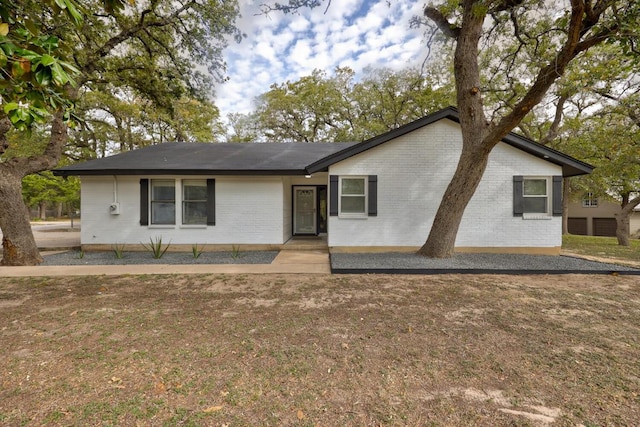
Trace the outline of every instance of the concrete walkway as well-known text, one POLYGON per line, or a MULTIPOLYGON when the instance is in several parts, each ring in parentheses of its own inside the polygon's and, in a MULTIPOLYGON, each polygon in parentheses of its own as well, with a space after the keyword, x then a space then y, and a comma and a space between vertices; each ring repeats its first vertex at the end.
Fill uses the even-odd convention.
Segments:
POLYGON ((18 267, 0 267, 0 277, 57 276, 117 275, 170 274, 297 274, 301 273, 310 274, 330 274, 329 254, 318 251, 281 251, 271 264, 205 264, 195 265, 191 264, 115 265, 52 266, 18 267))
MULTIPOLYGON (((297 274, 301 273, 312 274, 331 274, 329 255, 326 250, 296 250, 281 250, 271 264, 203 264, 195 265, 191 264, 115 265, 50 266, 12 267, 0 267, 0 277, 57 276, 116 275, 169 274, 297 274)), ((80 232, 70 227, 70 223, 55 222, 51 223, 38 222, 32 225, 37 245, 43 252, 75 249, 80 247, 80 232)), ((77 221, 75 227, 78 227, 77 221)))

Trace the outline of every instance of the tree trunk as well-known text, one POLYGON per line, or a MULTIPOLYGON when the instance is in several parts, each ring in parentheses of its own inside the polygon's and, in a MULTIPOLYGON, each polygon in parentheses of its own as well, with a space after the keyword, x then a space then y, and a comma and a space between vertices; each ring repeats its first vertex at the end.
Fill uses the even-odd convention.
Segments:
POLYGON ((37 248, 29 220, 29 213, 22 196, 22 177, 4 171, 0 175, 0 218, 0 225, 3 235, 2 243, 3 251, 3 258, 0 265, 22 266, 37 265, 43 260, 37 248))
POLYGON ((427 257, 444 258, 453 257, 456 237, 465 208, 472 197, 486 169, 489 153, 495 144, 484 144, 484 138, 488 129, 480 92, 481 85, 478 58, 478 44, 482 31, 484 16, 476 13, 472 1, 465 1, 464 6, 464 25, 456 36, 457 40, 454 57, 454 68, 457 103, 460 110, 460 124, 462 135, 462 150, 456 171, 441 200, 428 237, 424 245, 419 249, 418 254, 427 257))
MULTIPOLYGON (((67 139, 67 127, 64 121, 64 111, 57 111, 53 116, 48 143, 43 153, 37 156, 12 158, 0 163, 0 228, 3 234, 3 257, 0 265, 13 266, 19 266, 36 265, 42 262, 42 258, 38 250, 34 239, 29 220, 29 213, 22 196, 22 178, 27 175, 56 167, 67 139)), ((5 116, 0 121, 0 148, 2 147, 8 130, 4 125, 9 119, 5 116)), ((1 149, 0 155, 4 153, 1 149)))
POLYGON ((626 193, 622 195, 621 210, 618 214, 615 215, 616 223, 616 236, 619 246, 630 246, 630 219, 635 209, 640 203, 640 195, 632 199, 630 197, 630 193, 626 193))
POLYGON ((455 173, 444 194, 435 217, 427 240, 423 246, 419 249, 418 254, 426 257, 439 258, 447 258, 452 256, 454 252, 457 233, 466 207, 481 180, 487 165, 489 153, 482 150, 474 150, 464 147, 455 173))
POLYGON ((623 211, 615 215, 616 221, 616 236, 619 246, 630 246, 630 215, 623 211))
POLYGON ((39 214, 39 218, 42 220, 46 220, 46 201, 42 200, 44 201, 40 201, 38 205, 39 214))

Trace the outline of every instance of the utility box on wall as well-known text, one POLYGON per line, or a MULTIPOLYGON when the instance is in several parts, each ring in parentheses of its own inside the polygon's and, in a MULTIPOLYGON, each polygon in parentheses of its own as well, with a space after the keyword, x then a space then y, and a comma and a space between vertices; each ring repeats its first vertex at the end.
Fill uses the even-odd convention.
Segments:
POLYGON ((112 215, 119 215, 120 213, 120 203, 115 202, 111 204, 110 204, 109 208, 111 216, 112 215))

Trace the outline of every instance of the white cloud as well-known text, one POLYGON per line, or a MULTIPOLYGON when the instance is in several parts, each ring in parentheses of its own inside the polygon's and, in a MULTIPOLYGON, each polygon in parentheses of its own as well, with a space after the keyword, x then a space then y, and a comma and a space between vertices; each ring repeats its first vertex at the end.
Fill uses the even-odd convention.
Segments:
POLYGON ((397 69, 420 64, 425 57, 421 31, 408 29, 411 16, 422 13, 422 4, 413 0, 399 0, 389 3, 385 0, 346 0, 334 1, 326 11, 324 6, 313 9, 301 9, 298 14, 285 14, 273 12, 267 16, 259 14, 259 7, 265 0, 240 0, 242 17, 238 22, 240 29, 248 35, 241 44, 232 44, 225 53, 228 66, 229 81, 217 87, 217 96, 215 101, 223 115, 233 112, 250 112, 253 108, 253 99, 268 90, 271 84, 297 79, 309 74, 315 69, 321 69, 331 72, 336 66, 348 66, 358 73, 368 67, 388 67, 397 69))

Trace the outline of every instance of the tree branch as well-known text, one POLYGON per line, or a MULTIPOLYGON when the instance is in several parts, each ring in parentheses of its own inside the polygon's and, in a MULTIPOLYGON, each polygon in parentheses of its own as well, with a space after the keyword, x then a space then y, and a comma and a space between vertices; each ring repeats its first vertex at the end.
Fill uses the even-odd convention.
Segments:
POLYGON ((559 128, 562 120, 563 114, 564 105, 569 97, 566 95, 561 95, 558 99, 556 106, 556 110, 555 114, 554 119, 547 133, 543 139, 539 142, 543 145, 547 145, 553 141, 557 137, 559 128))
POLYGON ((455 39, 457 39, 460 34, 461 29, 458 27, 450 23, 447 19, 437 8, 430 6, 425 6, 424 11, 424 15, 428 18, 448 37, 455 39))

